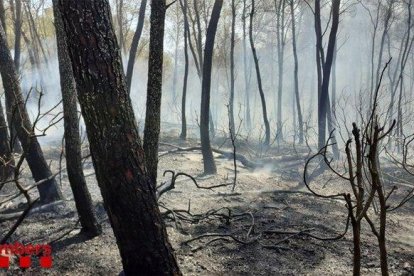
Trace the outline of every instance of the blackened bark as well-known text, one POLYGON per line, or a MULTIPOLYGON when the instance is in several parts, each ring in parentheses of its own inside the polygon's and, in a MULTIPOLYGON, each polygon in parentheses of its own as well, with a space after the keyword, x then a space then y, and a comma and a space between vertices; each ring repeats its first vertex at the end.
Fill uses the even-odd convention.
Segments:
POLYGON ((146 6, 147 4, 147 0, 142 0, 141 3, 139 12, 138 21, 137 27, 133 37, 128 59, 127 72, 126 78, 127 82, 128 91, 130 94, 131 88, 132 80, 135 61, 138 49, 139 42, 141 37, 144 24, 146 6))
POLYGON ((270 142, 270 128, 269 121, 267 115, 267 110, 265 97, 262 85, 261 75, 259 63, 254 43, 253 38, 253 22, 255 10, 255 0, 252 0, 251 11, 250 15, 249 38, 256 70, 257 82, 262 105, 263 119, 265 127, 265 139, 264 144, 265 146, 269 146, 270 142))
POLYGON ((76 92, 71 63, 68 53, 62 19, 58 7, 58 0, 53 0, 54 24, 55 22, 58 55, 63 107, 64 121, 64 126, 65 148, 67 172, 70 184, 74 197, 75 203, 83 233, 91 238, 101 233, 101 228, 97 220, 90 194, 87 187, 83 171, 81 152, 81 139, 79 133, 79 125, 76 92))
POLYGON ((4 31, 2 26, 0 26, 0 71, 4 86, 6 102, 16 114, 13 117, 13 124, 16 128, 18 137, 22 144, 23 149, 26 155, 26 159, 34 179, 37 182, 48 178, 49 180, 38 186, 37 186, 40 196, 41 203, 48 203, 62 198, 59 188, 49 168, 37 139, 33 131, 33 127, 26 109, 25 102, 22 95, 19 80, 7 43, 4 31))
POLYGON ((320 13, 320 1, 318 0, 315 3, 315 16, 317 40, 317 47, 318 75, 318 83, 321 83, 318 104, 318 145, 320 149, 326 144, 326 126, 328 115, 328 108, 330 111, 329 100, 329 87, 331 71, 336 40, 337 30, 338 32, 339 18, 340 0, 332 0, 332 23, 328 43, 328 47, 326 57, 324 59, 321 42, 322 38, 321 34, 320 13), (322 72, 318 69, 322 67, 322 72))
POLYGON ((21 0, 16 0, 15 3, 15 14, 14 31, 15 35, 14 56, 14 61, 17 72, 21 71, 20 70, 20 64, 21 46, 21 42, 22 22, 22 7, 21 0))
POLYGON ((200 118, 200 133, 202 149, 204 169, 204 174, 216 174, 217 170, 212 152, 209 134, 209 122, 211 119, 209 115, 211 114, 210 107, 210 102, 211 80, 213 56, 214 44, 218 23, 223 4, 223 0, 215 0, 206 36, 206 40, 204 52, 202 87, 200 118))
POLYGON ((230 58, 230 94, 229 111, 229 115, 230 127, 231 131, 235 136, 235 130, 234 109, 235 85, 235 62, 234 58, 235 40, 235 31, 236 13, 236 9, 235 0, 232 0, 231 3, 232 18, 231 29, 231 37, 230 58))
POLYGON ((303 144, 304 140, 303 124, 303 120, 300 100, 299 87, 299 80, 298 75, 299 67, 297 51, 296 36, 296 20, 294 12, 295 12, 294 4, 294 0, 290 0, 290 7, 292 23, 292 44, 294 60, 294 87, 295 93, 296 107, 298 116, 299 130, 299 144, 303 144))
POLYGON ((187 87, 188 81, 189 65, 188 42, 189 37, 190 39, 190 35, 189 24, 187 15, 188 9, 188 5, 186 0, 180 0, 180 3, 181 7, 184 17, 184 47, 185 67, 184 71, 183 90, 182 95, 181 118, 181 132, 180 137, 182 140, 186 140, 187 136, 186 108, 187 87))
POLYGON ((246 13, 247 9, 246 4, 246 0, 243 0, 243 11, 242 15, 243 27, 243 61, 245 92, 245 117, 247 129, 249 130, 251 129, 251 125, 250 104, 250 97, 249 93, 250 87, 248 69, 248 67, 250 71, 250 66, 248 66, 247 59, 247 41, 246 36, 247 38, 246 23, 246 17, 247 19, 246 13))
MULTIPOLYGON (((11 153, 10 146, 10 140, 7 127, 2 104, 0 102, 0 182, 6 181, 10 177, 13 170, 14 160, 11 153)), ((0 190, 2 186, 0 183, 0 190)))
POLYGON ((151 14, 150 19, 151 23, 150 32, 148 71, 147 97, 146 106, 146 112, 143 147, 145 152, 147 169, 150 177, 155 185, 157 177, 158 153, 158 145, 160 130, 161 96, 162 98, 162 80, 163 58, 164 25, 165 24, 166 4, 166 0, 161 0, 151 2, 151 14))
POLYGON ((101 0, 80 1, 76 0, 59 0, 59 8, 63 19, 69 52, 78 93, 78 97, 86 126, 94 166, 106 209, 117 241, 126 275, 181 275, 178 266, 167 238, 167 232, 156 202, 154 184, 147 172, 144 151, 142 147, 131 102, 129 96, 123 71, 120 51, 113 28, 109 2, 101 0))

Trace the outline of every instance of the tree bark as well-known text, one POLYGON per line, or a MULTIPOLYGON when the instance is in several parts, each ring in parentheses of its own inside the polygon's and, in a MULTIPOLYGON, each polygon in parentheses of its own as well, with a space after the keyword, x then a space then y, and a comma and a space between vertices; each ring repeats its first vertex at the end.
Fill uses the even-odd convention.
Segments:
POLYGON ((83 233, 89 237, 95 237, 101 233, 101 228, 97 220, 92 201, 91 196, 88 190, 83 171, 81 152, 81 139, 79 133, 79 125, 77 105, 77 98, 75 85, 71 63, 68 53, 66 41, 66 37, 64 32, 62 19, 58 7, 58 0, 53 0, 54 23, 56 31, 56 35, 61 87, 64 119, 64 126, 65 148, 67 172, 75 203, 83 233))
POLYGON ((229 119, 230 123, 229 125, 232 135, 236 135, 235 130, 234 108, 235 86, 235 60, 234 56, 235 42, 235 33, 236 13, 236 9, 235 0, 231 0, 232 24, 231 22, 231 36, 230 57, 230 91, 229 112, 229 119))
POLYGON ((35 135, 32 124, 29 117, 21 91, 19 79, 7 43, 4 31, 2 26, 0 26, 0 70, 6 97, 6 102, 15 113, 12 117, 12 124, 16 127, 17 135, 22 144, 23 149, 26 155, 26 159, 34 179, 36 182, 47 179, 50 179, 37 187, 40 195, 41 204, 49 203, 62 198, 60 190, 51 172, 45 159, 41 148, 35 135))
POLYGON ((204 54, 202 86, 200 117, 200 132, 204 169, 204 174, 216 174, 217 170, 212 152, 209 133, 209 121, 211 120, 210 101, 211 79, 212 70, 213 54, 215 37, 217 29, 218 22, 220 18, 221 11, 223 4, 223 0, 215 0, 206 36, 206 40, 204 54))
POLYGON ((147 0, 142 0, 141 3, 139 12, 138 21, 137 27, 132 40, 131 49, 130 49, 128 62, 127 69, 127 74, 126 76, 128 91, 130 94, 132 81, 134 66, 138 49, 139 42, 141 37, 144 24, 145 17, 145 13, 147 2, 147 0))
POLYGON ((296 21, 294 12, 295 12, 294 4, 294 0, 290 0, 290 6, 292 22, 292 44, 294 60, 294 86, 296 105, 297 112, 298 116, 299 130, 299 144, 303 144, 304 141, 303 122, 302 112, 300 100, 299 85, 299 79, 298 75, 299 67, 297 51, 296 36, 296 21))
POLYGON ((117 241, 126 275, 181 275, 171 247, 168 241, 166 229, 156 202, 155 187, 145 165, 145 158, 123 72, 120 51, 113 29, 109 2, 101 0, 80 1, 74 0, 59 0, 59 6, 63 19, 74 76, 78 92, 78 96, 86 126, 94 166, 106 209, 117 241))
POLYGON ((265 127, 265 138, 264 145, 269 146, 270 144, 270 127, 267 115, 267 110, 265 97, 262 85, 261 75, 259 63, 254 43, 253 38, 253 22, 255 10, 255 0, 252 0, 251 7, 250 20, 249 33, 250 43, 254 60, 255 64, 256 74, 257 78, 257 82, 262 105, 263 119, 265 127))
POLYGON ((184 17, 184 52, 185 64, 183 84, 182 100, 181 111, 181 130, 180 139, 185 140, 186 140, 187 136, 187 132, 186 111, 186 105, 187 89, 188 81, 189 65, 188 44, 188 40, 190 36, 189 30, 189 26, 187 14, 188 10, 188 5, 186 0, 180 0, 180 3, 181 7, 184 17))
POLYGON ((150 19, 151 23, 150 32, 148 71, 147 97, 146 106, 146 113, 144 135, 144 141, 143 145, 146 157, 146 163, 149 175, 154 184, 156 182, 157 176, 158 154, 158 144, 160 132, 160 118, 161 108, 162 86, 163 56, 164 29, 166 9, 166 0, 161 0, 151 2, 151 15, 150 19))

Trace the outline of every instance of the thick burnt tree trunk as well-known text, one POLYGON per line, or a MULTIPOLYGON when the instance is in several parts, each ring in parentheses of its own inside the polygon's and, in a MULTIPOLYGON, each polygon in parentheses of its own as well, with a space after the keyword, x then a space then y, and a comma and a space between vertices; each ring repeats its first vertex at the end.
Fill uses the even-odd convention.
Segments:
POLYGON ((45 182, 37 186, 40 196, 41 203, 48 203, 58 200, 62 198, 60 190, 43 155, 42 150, 34 133, 32 124, 29 117, 21 91, 19 78, 18 77, 15 66, 8 47, 4 31, 2 26, 0 26, 0 71, 4 86, 6 102, 14 112, 12 124, 16 127, 16 131, 26 156, 26 160, 28 164, 34 179, 36 182, 47 179, 45 182))
POLYGON ((81 1, 73 0, 59 0, 59 8, 63 19, 74 76, 76 82, 79 101, 86 126, 94 166, 106 209, 117 241, 126 275, 181 275, 171 247, 168 241, 166 229, 157 205, 154 185, 145 165, 145 155, 141 143, 132 106, 123 72, 120 51, 113 28, 109 2, 100 0, 81 1))
POLYGON ((200 132, 204 169, 204 174, 216 174, 217 170, 212 152, 209 134, 209 120, 211 120, 210 111, 210 98, 211 82, 212 68, 214 44, 218 24, 223 4, 223 0, 215 0, 210 20, 207 31, 204 53, 202 87, 200 118, 200 132))
POLYGON ((161 108, 162 86, 163 51, 165 15, 166 11, 166 0, 151 1, 151 15, 150 19, 151 23, 150 34, 149 55, 148 72, 147 97, 146 106, 146 113, 143 145, 145 153, 148 172, 154 184, 156 183, 157 176, 158 156, 158 145, 160 130, 160 118, 161 108))
POLYGON ((137 53, 138 49, 139 42, 141 37, 144 24, 146 6, 147 4, 147 0, 142 0, 141 3, 139 11, 138 22, 136 30, 133 37, 129 55, 126 78, 127 82, 127 87, 130 94, 131 88, 133 74, 133 71, 137 53))
POLYGON ((59 12, 57 0, 53 0, 54 24, 55 22, 58 55, 60 76, 60 82, 62 94, 64 121, 64 128, 65 146, 67 173, 73 194, 77 211, 82 228, 82 232, 89 237, 98 236, 101 232, 101 228, 97 220, 90 194, 87 187, 83 171, 81 152, 81 139, 79 133, 79 124, 75 83, 73 77, 71 62, 68 54, 65 35, 61 16, 59 12))

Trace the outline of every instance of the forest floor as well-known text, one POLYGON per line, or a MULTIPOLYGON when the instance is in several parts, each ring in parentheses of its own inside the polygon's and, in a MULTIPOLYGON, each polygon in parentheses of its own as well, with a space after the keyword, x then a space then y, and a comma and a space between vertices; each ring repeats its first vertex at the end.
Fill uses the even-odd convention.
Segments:
MULTIPOLYGON (((189 178, 183 177, 178 178, 175 189, 163 195, 160 200, 161 204, 169 209, 189 211, 193 216, 178 211, 175 223, 170 215, 166 220, 169 237, 184 275, 352 275, 352 237, 351 230, 341 239, 334 241, 321 241, 302 235, 264 234, 265 230, 304 231, 322 237, 335 237, 345 230, 347 212, 344 201, 317 198, 311 195, 302 183, 303 163, 279 160, 277 156, 292 155, 292 146, 266 152, 267 156, 273 156, 275 161, 260 169, 246 168, 238 162, 237 185, 232 193, 232 185, 211 189, 198 189, 189 178), (184 242, 206 234, 215 234, 189 243, 184 242)), ((91 240, 86 240, 80 236, 74 204, 66 174, 62 174, 61 184, 65 197, 64 202, 47 211, 30 214, 12 237, 11 242, 39 244, 52 242, 53 253, 53 268, 45 270, 35 266, 25 271, 19 270, 17 262, 7 271, 0 269, 0 275, 117 275, 123 269, 115 240, 103 206, 101 195, 94 176, 90 160, 85 163, 85 172, 98 215, 104 230, 102 235, 91 240)), ((388 247, 390 271, 392 275, 414 275, 414 200, 388 216, 388 247)), ((168 180, 169 174, 163 177, 164 170, 183 172, 196 177, 198 185, 205 187, 234 182, 233 161, 216 154, 218 175, 207 177, 201 176, 203 169, 201 153, 197 151, 166 154, 159 159, 159 182, 168 180)), ((363 224, 362 248, 362 275, 379 275, 380 271, 377 244, 368 226, 363 224)), ((347 185, 328 175, 317 178, 313 185, 324 193, 337 192, 347 185)), ((50 147, 46 152, 48 159, 55 160, 54 170, 58 169, 57 165, 60 155, 60 146, 50 147)), ((194 141, 183 142, 164 137, 162 141, 183 147, 196 146, 194 141)), ((0 223, 0 232, 3 236, 14 221, 0 223)), ((403 186, 397 191, 396 198, 401 198, 408 187, 403 186)), ((1 215, 20 203, 15 201, 5 209, 0 209, 1 215)), ((164 152, 175 149, 163 144, 159 151, 164 152)), ((232 151, 228 142, 222 147, 227 151, 232 151)), ((246 149, 243 153, 247 155, 253 150, 246 149)), ((30 173, 26 169, 24 173, 28 178, 30 173)), ((216 141, 216 147, 223 143, 216 141)))

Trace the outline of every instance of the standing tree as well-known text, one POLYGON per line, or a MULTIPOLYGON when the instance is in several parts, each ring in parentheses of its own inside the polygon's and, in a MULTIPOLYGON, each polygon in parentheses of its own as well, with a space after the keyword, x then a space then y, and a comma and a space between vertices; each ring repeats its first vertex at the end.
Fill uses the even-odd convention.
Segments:
POLYGON ((160 123, 161 103, 162 89, 163 55, 164 30, 166 7, 167 9, 165 0, 151 2, 151 13, 150 22, 151 20, 148 68, 147 100, 146 103, 146 113, 144 135, 144 141, 143 145, 146 157, 146 164, 148 169, 148 173, 155 185, 157 177, 158 153, 158 145, 160 130, 160 123))
POLYGON ((74 0, 59 0, 59 8, 62 15, 73 72, 77 87, 78 96, 86 126, 95 171, 104 202, 118 245, 126 275, 181 275, 167 237, 166 229, 156 202, 155 187, 145 165, 145 158, 123 72, 120 51, 113 29, 109 2, 101 0, 80 1, 74 0))
POLYGON ((65 148, 67 172, 79 217, 80 223, 82 227, 82 233, 90 237, 98 236, 101 232, 101 228, 97 220, 92 202, 91 196, 87 187, 83 171, 81 152, 81 139, 79 133, 79 125, 77 103, 76 91, 71 63, 68 53, 62 19, 58 7, 58 0, 53 0, 54 23, 56 31, 57 46, 62 96, 64 120, 64 126, 65 148))
POLYGON ((26 159, 32 174, 36 182, 46 180, 45 182, 37 186, 40 196, 40 200, 43 204, 52 202, 62 198, 60 190, 43 155, 42 149, 39 144, 27 111, 21 90, 19 78, 9 49, 3 27, 0 24, 0 71, 5 92, 6 103, 14 113, 11 115, 12 123, 16 129, 17 135, 22 145, 26 159))
POLYGON ((250 45, 252 50, 253 58, 254 59, 256 72, 258 88, 259 88, 259 92, 261 100, 263 115, 263 119, 265 127, 265 139, 264 143, 266 147, 270 145, 270 128, 269 121, 267 115, 267 110, 265 97, 263 89, 260 69, 259 62, 254 43, 253 36, 253 23, 255 11, 255 0, 252 0, 251 7, 250 20, 249 33, 250 45))
POLYGON ((235 60, 234 56, 235 46, 235 35, 236 11, 236 7, 235 0, 231 0, 231 10, 232 14, 231 31, 231 36, 230 57, 230 95, 229 110, 229 114, 230 128, 233 133, 235 132, 234 108, 235 86, 235 60))
POLYGON ((200 116, 200 132, 204 169, 204 174, 215 174, 217 171, 214 159, 212 152, 209 134, 210 95, 211 85, 211 78, 213 57, 214 43, 219 19, 220 19, 221 10, 223 5, 223 0, 215 0, 210 20, 207 31, 204 53, 202 88, 200 116))
POLYGON ((295 5, 294 0, 290 0, 290 8, 292 24, 292 45, 294 61, 294 90, 295 94, 294 97, 296 101, 296 107, 298 115, 299 131, 299 143, 303 145, 304 139, 303 124, 303 120, 300 100, 299 87, 299 80, 298 75, 299 67, 297 50, 296 37, 296 26, 295 9, 295 5))
POLYGON ((190 34, 188 19, 187 15, 188 7, 187 1, 180 0, 180 4, 184 17, 184 50, 185 66, 184 73, 182 98, 181 115, 181 131, 180 138, 185 141, 187 137, 187 133, 186 110, 187 87, 188 83, 189 63, 188 46, 188 42, 190 34))
MULTIPOLYGON (((328 43, 326 56, 325 57, 323 46, 323 35, 321 23, 321 0, 315 0, 315 9, 314 13, 315 19, 316 47, 316 55, 318 79, 318 144, 319 148, 324 147, 326 139, 326 126, 327 120, 332 120, 330 112, 329 95, 329 87, 331 71, 338 29, 339 24, 340 6, 340 0, 332 0, 332 6, 331 10, 332 14, 332 20, 328 43)), ((333 151, 338 151, 336 146, 333 151)))
POLYGON ((138 22, 136 30, 133 37, 129 55, 126 78, 127 80, 127 86, 130 94, 131 88, 133 74, 133 71, 139 43, 142 33, 144 25, 145 13, 147 2, 147 0, 142 0, 141 3, 139 11, 138 22))

